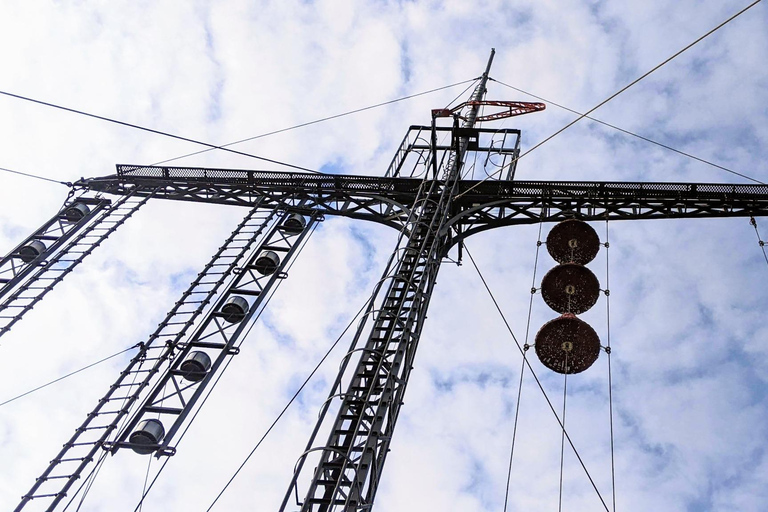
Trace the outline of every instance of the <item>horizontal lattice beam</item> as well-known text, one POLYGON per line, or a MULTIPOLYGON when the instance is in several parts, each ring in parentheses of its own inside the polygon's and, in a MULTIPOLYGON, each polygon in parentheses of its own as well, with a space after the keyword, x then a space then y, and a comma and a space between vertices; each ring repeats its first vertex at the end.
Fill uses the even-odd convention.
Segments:
MULTIPOLYGON (((508 225, 558 221, 574 217, 590 220, 618 220, 672 218, 768 216, 768 185, 752 184, 633 182, 534 182, 489 180, 484 182, 461 180, 453 200, 451 218, 444 229, 454 231, 453 242, 487 229, 508 225)), ((79 186, 109 193, 124 194, 131 190, 144 194, 161 186, 155 197, 176 200, 251 206, 261 199, 268 206, 305 211, 318 210, 322 213, 375 221, 400 229, 404 224, 418 191, 430 182, 415 178, 376 177, 216 169, 164 167, 147 167, 119 165, 117 175, 82 181, 79 186)))

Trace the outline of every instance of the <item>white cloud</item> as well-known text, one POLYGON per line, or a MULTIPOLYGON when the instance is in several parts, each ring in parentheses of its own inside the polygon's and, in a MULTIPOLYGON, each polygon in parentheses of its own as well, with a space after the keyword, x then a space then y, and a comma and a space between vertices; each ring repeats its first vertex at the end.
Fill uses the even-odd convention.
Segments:
MULTIPOLYGON (((583 112, 743 7, 739 2, 482 2, 228 2, 4 3, 0 8, 0 89, 219 144, 479 76, 492 46, 497 48, 492 77, 583 112)), ((612 223, 611 227, 611 332, 615 418, 617 504, 619 510, 763 510, 766 496, 766 330, 763 324, 768 270, 747 219, 612 223)), ((378 497, 377 510, 501 510, 521 358, 466 256, 463 267, 443 266, 378 497)), ((153 488, 145 509, 198 510, 207 506, 364 301, 388 256, 396 234, 387 228, 330 218, 318 229, 153 488)), ((236 208, 152 202, 136 215, 0 340, 0 402, 144 339, 246 211, 236 208)), ((765 181, 768 132, 765 9, 759 5, 593 114, 604 120, 765 181)), ((0 166, 64 181, 114 173, 114 163, 150 163, 199 150, 194 145, 0 96, 0 166)), ((13 507, 127 363, 127 354, 0 408, 0 504, 13 507)), ((239 145, 235 149, 314 168, 328 166, 353 174, 382 175, 409 124, 429 124, 429 109, 448 104, 462 88, 454 89, 239 145)), ((519 162, 518 179, 706 181, 744 180, 584 120, 519 162)), ((225 494, 215 510, 276 510, 349 341, 349 334, 225 494)), ((511 511, 557 506, 560 433, 550 410, 528 373, 524 385, 510 495, 511 511)), ((467 241, 521 344, 524 340, 538 225, 488 231, 467 241)), ((568 429, 604 498, 611 504, 606 356, 602 354, 593 369, 569 379, 568 429)), ((65 187, 0 172, 0 252, 7 252, 58 209, 66 195, 65 187)), ((141 493, 148 459, 123 451, 108 459, 82 510, 133 510, 141 493)), ((601 510, 601 505, 573 454, 565 447, 565 510, 601 510)), ((574 118, 549 104, 547 111, 498 124, 522 129, 525 150, 574 118)), ((212 167, 275 168, 257 160, 210 151, 177 163, 212 167)), ((532 364, 558 411, 561 405, 562 377, 546 371, 530 352, 532 364)), ((555 314, 535 295, 529 336, 555 314)), ((585 317, 606 341, 605 297, 585 317)), ((489 98, 529 100, 522 95, 491 82, 489 98)), ((555 263, 541 250, 537 280, 555 263)), ((604 251, 590 267, 604 284, 604 251)), ((768 221, 758 220, 765 240, 768 221)))

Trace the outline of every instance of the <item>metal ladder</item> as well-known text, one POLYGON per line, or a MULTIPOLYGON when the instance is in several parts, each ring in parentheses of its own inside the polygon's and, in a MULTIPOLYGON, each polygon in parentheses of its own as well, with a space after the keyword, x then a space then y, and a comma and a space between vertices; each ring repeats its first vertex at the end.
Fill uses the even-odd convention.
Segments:
MULTIPOLYGON (((179 344, 225 282, 229 280, 248 254, 252 252, 254 245, 265 229, 276 216, 275 210, 259 210, 258 205, 249 212, 190 285, 147 341, 136 346, 139 350, 109 389, 48 466, 29 491, 24 496, 14 512, 21 511, 27 505, 37 510, 52 511, 67 495, 69 490, 82 475, 88 466, 98 457, 97 453, 119 429, 120 424, 150 385, 168 364, 179 344)), ((102 457, 106 456, 107 451, 103 451, 102 457)))

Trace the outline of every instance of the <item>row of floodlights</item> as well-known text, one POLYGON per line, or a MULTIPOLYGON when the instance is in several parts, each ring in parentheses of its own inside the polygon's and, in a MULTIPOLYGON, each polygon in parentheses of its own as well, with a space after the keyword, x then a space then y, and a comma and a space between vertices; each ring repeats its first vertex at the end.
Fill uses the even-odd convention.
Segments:
POLYGON ((535 337, 535 347, 538 358, 546 367, 558 373, 567 374, 579 373, 590 367, 599 356, 600 346, 599 337, 591 326, 575 316, 588 310, 595 305, 601 291, 598 279, 585 265, 595 258, 600 248, 599 237, 592 227, 580 220, 570 219, 559 223, 549 232, 546 243, 548 252, 559 265, 551 269, 542 279, 541 292, 546 305, 562 315, 543 325, 535 337))
MULTIPOLYGON (((17 256, 25 263, 30 263, 46 251, 47 247, 41 240, 34 239, 18 250, 17 256)), ((68 207, 61 213, 60 218, 64 221, 70 223, 77 223, 90 213, 90 209, 87 204, 80 202, 75 202, 68 207)))
MULTIPOLYGON (((129 437, 130 447, 138 454, 152 454, 165 436, 165 428, 159 419, 151 418, 140 421, 129 437)), ((210 356, 205 351, 191 351, 179 367, 179 371, 182 377, 189 382, 196 383, 202 381, 210 370, 212 363, 210 356)), ((245 319, 249 309, 249 303, 244 297, 237 295, 231 295, 220 308, 218 313, 224 320, 230 323, 238 323, 245 319)), ((263 275, 271 275, 279 268, 281 260, 275 251, 265 250, 260 253, 251 266, 255 270, 263 275)), ((283 221, 281 226, 284 231, 295 233, 303 231, 306 226, 306 219, 301 214, 292 214, 283 221)))

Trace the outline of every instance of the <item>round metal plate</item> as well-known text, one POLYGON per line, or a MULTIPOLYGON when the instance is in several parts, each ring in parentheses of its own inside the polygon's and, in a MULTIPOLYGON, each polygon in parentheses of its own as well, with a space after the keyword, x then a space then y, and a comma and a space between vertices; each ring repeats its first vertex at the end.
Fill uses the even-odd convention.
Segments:
POLYGON ((558 373, 565 374, 572 374, 579 373, 587 369, 597 360, 600 350, 600 344, 599 337, 590 325, 571 314, 565 314, 544 324, 537 334, 535 342, 535 351, 540 361, 548 368, 558 373))
POLYGON ((598 301, 600 290, 598 279, 587 267, 573 263, 569 263, 555 266, 544 277, 541 284, 542 297, 547 305, 558 313, 567 313, 580 314, 590 309, 598 301))
POLYGON ((598 235, 592 227, 584 221, 569 219, 556 224, 549 233, 546 240, 548 252, 559 263, 575 263, 583 265, 593 260, 599 251, 600 243, 598 235))

